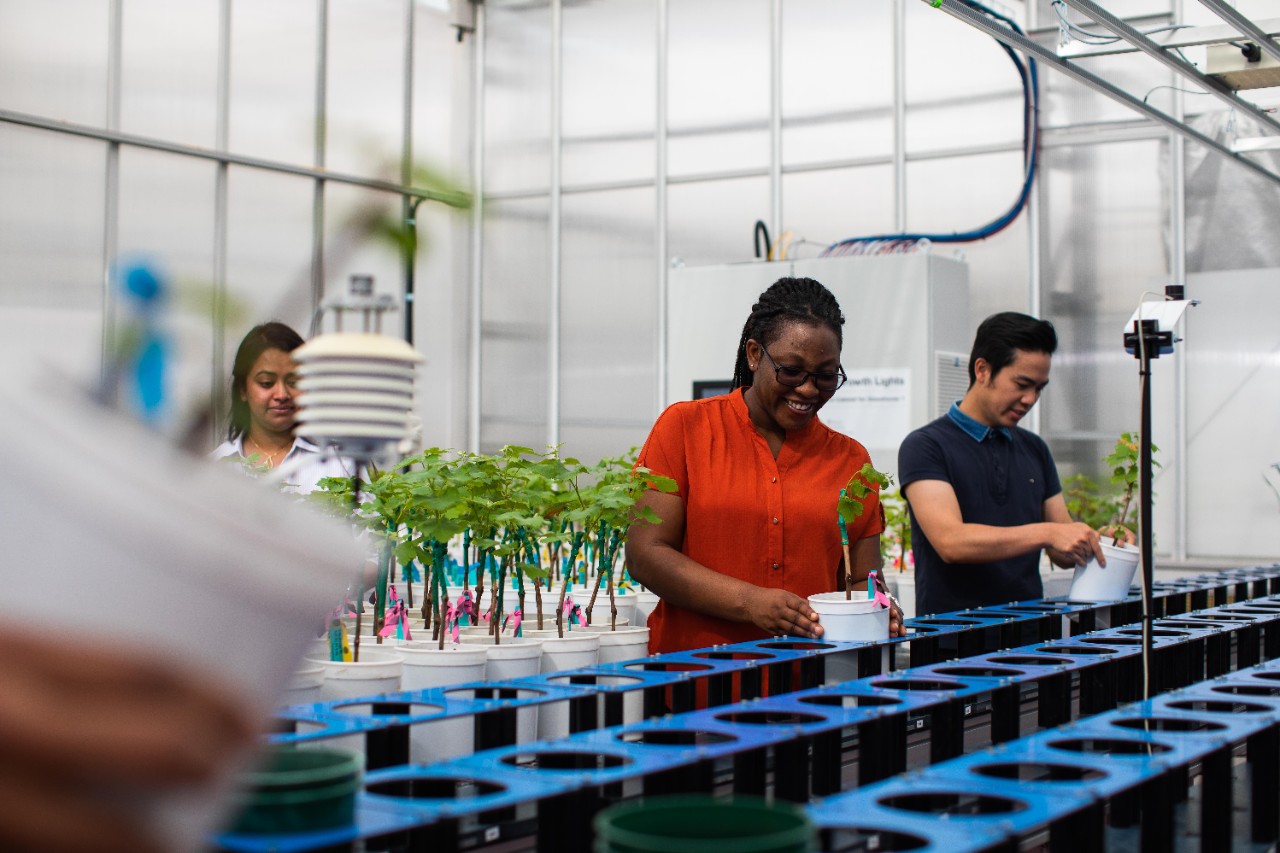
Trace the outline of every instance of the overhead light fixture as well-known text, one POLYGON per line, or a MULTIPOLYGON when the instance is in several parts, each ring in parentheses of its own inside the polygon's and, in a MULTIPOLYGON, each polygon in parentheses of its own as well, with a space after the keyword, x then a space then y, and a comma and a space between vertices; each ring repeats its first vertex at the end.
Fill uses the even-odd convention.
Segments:
POLYGON ((1256 43, 1247 41, 1237 41, 1229 43, 1208 45, 1206 74, 1219 80, 1233 90, 1248 90, 1280 86, 1280 62, 1267 53, 1256 43))

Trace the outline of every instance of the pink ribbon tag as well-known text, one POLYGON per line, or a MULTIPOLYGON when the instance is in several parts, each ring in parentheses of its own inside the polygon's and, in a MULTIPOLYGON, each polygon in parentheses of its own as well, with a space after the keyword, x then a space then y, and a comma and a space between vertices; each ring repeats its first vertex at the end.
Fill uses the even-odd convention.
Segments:
POLYGON ((397 630, 397 635, 400 640, 408 641, 412 639, 411 634, 408 616, 407 607, 403 600, 396 601, 396 610, 398 615, 397 630))
POLYGON ((504 619, 503 626, 504 631, 509 625, 515 637, 520 635, 520 627, 522 619, 522 612, 518 607, 514 612, 510 614, 504 619))
POLYGON ((891 606, 890 601, 886 595, 878 588, 875 589, 875 600, 878 605, 887 608, 891 606))
POLYGON ((460 631, 459 625, 462 608, 455 602, 449 602, 447 608, 445 616, 445 630, 450 633, 452 643, 458 644, 460 631))
POLYGON ((580 606, 574 603, 571 596, 566 596, 563 610, 565 624, 570 627, 575 624, 582 625, 581 609, 580 606))
POLYGON ((400 612, 398 608, 392 608, 387 610, 384 618, 384 624, 382 628, 378 633, 379 637, 387 638, 395 635, 397 626, 402 621, 400 612))

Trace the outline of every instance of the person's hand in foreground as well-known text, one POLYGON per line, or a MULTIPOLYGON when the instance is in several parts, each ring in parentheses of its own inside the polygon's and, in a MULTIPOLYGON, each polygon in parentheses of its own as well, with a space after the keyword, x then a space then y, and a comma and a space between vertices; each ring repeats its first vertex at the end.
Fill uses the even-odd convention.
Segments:
POLYGON ((168 790, 206 782, 253 737, 253 730, 236 708, 212 688, 172 672, 169 667, 53 637, 42 637, 0 629, 0 811, 0 849, 13 853, 36 851, 43 853, 144 853, 161 850, 160 844, 103 793, 127 795, 129 791, 168 790))

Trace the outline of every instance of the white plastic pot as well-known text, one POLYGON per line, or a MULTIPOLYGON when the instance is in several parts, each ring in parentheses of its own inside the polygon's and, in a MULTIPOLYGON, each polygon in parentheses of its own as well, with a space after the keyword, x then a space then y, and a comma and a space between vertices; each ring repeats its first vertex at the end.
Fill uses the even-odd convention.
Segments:
POLYGON ((889 609, 866 597, 865 592, 859 593, 855 591, 852 598, 847 599, 845 592, 838 591, 809 596, 808 601, 818 615, 820 624, 824 627, 822 639, 840 641, 873 641, 887 639, 889 628, 889 609))
POLYGON ((317 663, 309 662, 304 662, 290 678, 281 700, 282 706, 306 704, 322 701, 322 689, 324 678, 324 668, 317 663))
MULTIPOLYGON (((618 625, 631 624, 636 617, 637 603, 637 593, 632 591, 615 589, 614 602, 618 611, 618 625)), ((610 621, 610 604, 607 589, 602 588, 597 596, 592 612, 591 624, 599 624, 608 625, 610 621)), ((585 616, 586 605, 590 602, 590 591, 583 590, 584 599, 579 602, 576 597, 574 601, 581 605, 585 616)))
MULTIPOLYGON (((539 674, 542 658, 542 640, 526 638, 503 638, 500 644, 495 645, 490 637, 462 637, 462 643, 466 646, 480 647, 486 649, 486 680, 494 682, 534 676, 539 674)), ((538 706, 528 706, 519 710, 517 714, 517 742, 524 743, 536 739, 537 721, 540 710, 538 706)))
POLYGON ((602 664, 629 661, 648 656, 649 629, 647 627, 621 626, 616 630, 610 630, 608 626, 593 626, 586 626, 584 630, 597 634, 600 640, 599 663, 602 664))
POLYGON ((1102 547, 1106 562, 1105 568, 1097 563, 1096 558, 1083 565, 1077 565, 1069 594, 1070 599, 1109 601, 1126 599, 1140 560, 1140 549, 1129 545, 1116 546, 1103 541, 1102 547))
MULTIPOLYGON (((403 690, 422 690, 484 680, 488 652, 481 646, 447 644, 441 650, 435 642, 415 641, 397 646, 397 652, 405 659, 401 685, 403 690)), ((468 717, 413 725, 410 729, 410 759, 417 763, 428 763, 470 754, 474 745, 473 719, 468 717)))
MULTIPOLYGON (((568 634, 563 638, 550 638, 542 640, 542 652, 541 671, 545 673, 582 668, 595 665, 598 661, 601 637, 595 632, 583 630, 568 634)), ((569 703, 565 701, 546 704, 539 708, 537 733, 540 739, 566 737, 569 733, 569 703)))
POLYGON ((325 670, 321 701, 330 701, 400 691, 403 668, 403 657, 388 648, 370 648, 361 643, 360 661, 335 661, 310 658, 308 662, 320 665, 325 670))
POLYGON ((542 638, 542 651, 541 672, 545 673, 596 665, 598 661, 600 638, 596 632, 581 630, 568 634, 563 638, 542 638))
POLYGON ((599 604, 593 609, 591 619, 589 623, 589 627, 602 627, 608 629, 611 625, 615 624, 619 627, 624 627, 630 625, 630 617, 622 615, 622 611, 619 607, 619 615, 615 623, 613 622, 607 602, 602 608, 599 604))
POLYGON ((401 690, 423 690, 485 679, 487 656, 487 651, 480 646, 446 643, 442 650, 435 641, 417 640, 403 643, 396 647, 396 653, 405 660, 401 684, 401 690))
POLYGON ((632 620, 632 624, 638 626, 643 626, 647 625, 647 619, 656 607, 660 599, 658 595, 647 590, 638 590, 636 593, 636 599, 635 614, 632 620))
POLYGON ((525 678, 539 674, 542 654, 540 640, 526 637, 517 638, 504 636, 499 644, 495 644, 492 638, 487 636, 469 636, 463 635, 460 639, 462 644, 482 647, 486 649, 486 681, 503 681, 518 678, 525 678))

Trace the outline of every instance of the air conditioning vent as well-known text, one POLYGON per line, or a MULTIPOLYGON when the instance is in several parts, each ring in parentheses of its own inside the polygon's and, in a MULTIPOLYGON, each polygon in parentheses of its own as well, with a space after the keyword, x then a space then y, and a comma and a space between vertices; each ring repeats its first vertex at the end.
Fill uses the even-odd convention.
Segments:
POLYGON ((953 402, 962 398, 969 387, 968 366, 968 354, 936 351, 935 356, 936 373, 937 379, 934 417, 945 415, 953 402))

